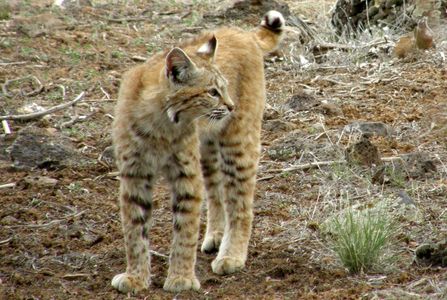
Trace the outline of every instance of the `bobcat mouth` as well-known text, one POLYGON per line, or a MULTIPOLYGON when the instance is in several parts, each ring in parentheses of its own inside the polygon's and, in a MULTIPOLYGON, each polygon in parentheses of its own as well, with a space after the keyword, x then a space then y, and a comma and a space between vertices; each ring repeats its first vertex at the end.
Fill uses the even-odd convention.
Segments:
POLYGON ((220 120, 224 118, 225 117, 231 113, 226 109, 216 109, 207 114, 207 117, 211 120, 220 120))

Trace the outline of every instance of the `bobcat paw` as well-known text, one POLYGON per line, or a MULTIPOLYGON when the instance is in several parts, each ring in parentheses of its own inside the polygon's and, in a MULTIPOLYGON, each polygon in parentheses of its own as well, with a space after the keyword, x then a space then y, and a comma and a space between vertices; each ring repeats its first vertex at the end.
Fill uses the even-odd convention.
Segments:
POLYGON ((213 234, 209 235, 206 236, 203 242, 201 247, 201 251, 204 253, 210 254, 218 251, 220 246, 223 235, 223 233, 219 232, 214 232, 213 234))
POLYGON ((123 293, 135 293, 144 289, 148 287, 149 283, 136 278, 135 276, 130 275, 126 273, 120 273, 122 274, 115 275, 111 283, 114 288, 123 293))
POLYGON ((242 259, 226 256, 225 256, 221 258, 215 258, 211 265, 213 272, 220 275, 230 274, 239 271, 243 268, 245 263, 242 259))
POLYGON ((190 277, 186 277, 175 275, 177 276, 171 276, 167 278, 164 284, 163 288, 165 291, 172 292, 180 292, 186 290, 199 290, 200 288, 200 284, 198 280, 195 276, 190 277))

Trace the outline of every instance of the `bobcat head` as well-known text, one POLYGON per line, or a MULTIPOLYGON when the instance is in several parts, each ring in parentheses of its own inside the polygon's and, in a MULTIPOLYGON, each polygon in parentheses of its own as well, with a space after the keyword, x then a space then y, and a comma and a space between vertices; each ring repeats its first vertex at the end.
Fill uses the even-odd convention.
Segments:
POLYGON ((190 122, 200 117, 205 117, 212 122, 216 122, 223 119, 228 116, 234 108, 234 104, 228 94, 227 88, 228 82, 218 69, 214 63, 214 59, 217 48, 217 39, 213 36, 210 40, 197 49, 197 51, 189 56, 180 48, 174 48, 166 55, 165 70, 165 75, 167 79, 170 93, 167 98, 166 107, 166 112, 169 119, 172 123, 190 122))

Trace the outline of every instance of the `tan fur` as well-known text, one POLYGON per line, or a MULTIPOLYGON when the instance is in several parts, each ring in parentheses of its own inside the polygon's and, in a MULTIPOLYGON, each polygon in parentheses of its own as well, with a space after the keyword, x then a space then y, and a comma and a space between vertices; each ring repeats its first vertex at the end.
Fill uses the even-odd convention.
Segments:
POLYGON ((252 209, 256 174, 260 150, 260 131, 265 98, 263 55, 277 47, 284 23, 281 14, 269 12, 257 31, 247 32, 237 28, 223 28, 211 33, 205 33, 173 50, 155 55, 145 64, 135 67, 125 74, 121 87, 112 132, 118 169, 121 177, 120 196, 121 213, 126 250, 127 266, 126 272, 116 275, 111 284, 121 292, 139 291, 148 287, 150 279, 149 232, 151 222, 152 190, 156 175, 163 174, 171 185, 173 199, 174 227, 169 269, 164 289, 173 292, 201 287, 194 273, 199 228, 200 206, 206 186, 208 211, 207 230, 201 247, 204 252, 219 251, 211 267, 216 274, 227 274, 240 270, 245 264, 253 216, 252 209))

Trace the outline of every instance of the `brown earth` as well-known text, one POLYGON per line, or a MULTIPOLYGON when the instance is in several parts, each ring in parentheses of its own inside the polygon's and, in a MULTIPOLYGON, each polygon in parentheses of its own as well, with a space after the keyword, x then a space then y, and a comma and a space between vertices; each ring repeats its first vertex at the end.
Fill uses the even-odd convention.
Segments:
MULTIPOLYGON (((265 60, 269 108, 266 112, 263 145, 255 209, 255 219, 247 266, 242 272, 227 276, 217 276, 211 272, 212 255, 198 254, 197 274, 202 286, 200 292, 185 292, 175 295, 164 292, 162 287, 167 268, 171 227, 169 194, 162 180, 155 191, 154 225, 151 234, 152 249, 162 255, 153 255, 153 281, 150 289, 134 296, 121 295, 110 287, 111 278, 125 269, 123 243, 117 200, 118 184, 113 163, 99 157, 110 144, 110 125, 121 74, 127 69, 160 49, 168 48, 181 38, 224 24, 234 24, 249 28, 257 23, 257 16, 243 13, 238 19, 223 19, 224 2, 212 7, 201 2, 192 6, 189 1, 166 4, 161 0, 141 4, 119 4, 75 5, 64 10, 51 8, 50 1, 12 1, 6 9, 10 15, 0 22, 0 82, 5 88, 0 95, 0 115, 24 113, 23 107, 33 103, 46 108, 71 100, 85 90, 85 97, 73 108, 68 108, 36 121, 8 121, 13 134, 0 136, 0 299, 237 299, 411 299, 441 299, 447 296, 447 277, 445 268, 414 263, 414 251, 420 244, 447 240, 447 67, 439 53, 447 54, 447 46, 440 39, 436 50, 415 53, 409 60, 396 60, 388 52, 361 58, 367 65, 353 64, 347 58, 345 65, 334 63, 332 68, 329 53, 325 63, 307 69, 296 64, 290 47, 297 38, 290 32, 283 44, 283 53, 265 60), (412 219, 405 214, 399 221, 400 230, 391 248, 398 258, 390 266, 365 274, 348 274, 329 247, 330 239, 321 229, 325 220, 341 207, 340 201, 348 197, 365 205, 379 198, 394 198, 399 191, 405 191, 414 200, 419 219, 412 219), (382 122, 394 129, 390 136, 374 136, 370 138, 383 158, 419 151, 435 166, 435 170, 425 170, 416 176, 388 174, 390 178, 375 184, 371 183, 373 172, 339 164, 281 172, 283 168, 318 161, 336 161, 344 158, 344 150, 355 142, 356 135, 343 129, 354 121, 382 122), (12 166, 9 151, 14 141, 27 126, 44 130, 51 137, 62 135, 69 140, 80 157, 68 165, 44 164, 31 168, 12 166), (283 104, 293 97, 299 100, 303 90, 317 100, 302 110, 293 110, 283 104), (89 117, 71 125, 62 124, 77 115, 89 117), (43 87, 31 79, 20 79, 30 75, 35 76, 43 87), (387 67, 378 67, 382 60, 387 67), (291 137, 287 143, 280 138, 291 137), (274 149, 289 149, 285 153, 274 149)), ((303 13, 300 3, 305 1, 289 1, 292 13, 303 13)))

